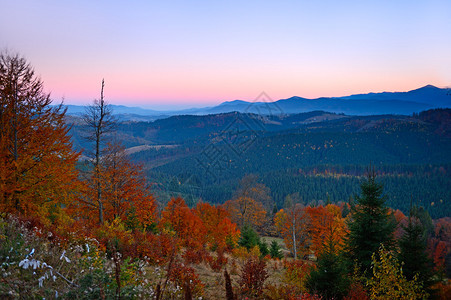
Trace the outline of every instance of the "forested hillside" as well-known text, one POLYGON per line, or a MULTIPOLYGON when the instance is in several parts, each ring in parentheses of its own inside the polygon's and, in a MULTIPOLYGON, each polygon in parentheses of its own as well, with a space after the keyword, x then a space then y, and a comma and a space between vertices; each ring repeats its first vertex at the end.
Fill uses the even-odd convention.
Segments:
MULTIPOLYGON (((450 208, 446 204, 451 198, 451 191, 446 187, 451 185, 450 167, 451 161, 451 118, 449 109, 436 109, 409 116, 349 116, 318 111, 293 115, 262 116, 250 114, 232 113, 202 116, 176 116, 151 122, 128 122, 118 124, 114 137, 122 141, 129 151, 132 160, 143 165, 149 181, 153 183, 154 191, 167 201, 173 196, 184 196, 189 203, 196 203, 200 199, 213 203, 223 203, 231 198, 240 178, 248 174, 257 174, 262 182, 271 188, 271 196, 280 208, 286 196, 293 193, 299 193, 305 203, 342 202, 354 197, 365 169, 370 163, 376 166, 386 187, 388 202, 392 207, 407 211, 411 200, 427 208, 433 217, 442 217, 450 214, 450 208)), ((86 141, 82 139, 83 127, 76 124, 72 128, 75 144, 81 147, 86 141)))

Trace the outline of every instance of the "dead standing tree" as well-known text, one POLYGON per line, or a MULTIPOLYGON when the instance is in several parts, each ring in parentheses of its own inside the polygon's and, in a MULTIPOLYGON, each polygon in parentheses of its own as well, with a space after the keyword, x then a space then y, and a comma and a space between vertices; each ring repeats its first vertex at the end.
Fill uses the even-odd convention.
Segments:
POLYGON ((87 134, 86 139, 94 144, 94 150, 91 154, 91 161, 93 165, 91 180, 91 189, 93 193, 91 193, 89 201, 90 206, 98 209, 99 223, 103 225, 104 219, 104 207, 102 195, 102 152, 104 145, 105 134, 106 134, 114 130, 115 124, 115 120, 113 116, 111 106, 104 101, 104 80, 102 80, 101 91, 101 96, 99 100, 94 100, 93 104, 87 107, 83 119, 84 123, 87 128, 87 134))

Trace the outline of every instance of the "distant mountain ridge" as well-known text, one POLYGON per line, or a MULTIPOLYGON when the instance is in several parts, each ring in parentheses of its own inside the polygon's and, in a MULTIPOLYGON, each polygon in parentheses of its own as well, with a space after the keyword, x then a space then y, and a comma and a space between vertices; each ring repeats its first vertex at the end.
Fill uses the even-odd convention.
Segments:
MULTIPOLYGON (((405 92, 389 92, 358 94, 340 97, 323 97, 311 99, 295 96, 286 99, 282 99, 272 102, 250 102, 242 100, 227 101, 212 107, 195 108, 169 111, 160 111, 135 107, 129 107, 121 105, 112 105, 113 110, 120 120, 143 121, 151 121, 175 115, 202 115, 233 112, 252 113, 263 115, 273 115, 301 113, 320 110, 335 113, 341 113, 349 115, 370 115, 395 114, 408 115, 422 111, 435 108, 451 108, 451 89, 438 88, 432 85, 426 85, 426 86, 413 90, 405 92)), ((84 111, 84 106, 67 105, 69 115, 81 115, 84 111)))
POLYGON ((432 85, 426 85, 426 86, 413 90, 406 92, 388 92, 376 93, 360 94, 342 97, 342 99, 366 99, 389 100, 395 100, 408 101, 428 104, 437 106, 446 105, 450 106, 451 89, 443 89, 436 87, 432 85))

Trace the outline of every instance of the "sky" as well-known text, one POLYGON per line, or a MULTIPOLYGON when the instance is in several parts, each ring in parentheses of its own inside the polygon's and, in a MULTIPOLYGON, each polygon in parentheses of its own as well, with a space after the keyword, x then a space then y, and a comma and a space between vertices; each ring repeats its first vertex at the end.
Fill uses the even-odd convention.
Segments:
POLYGON ((56 102, 63 100, 67 104, 87 104, 100 96, 101 79, 105 79, 105 97, 110 103, 159 109, 182 108, 214 105, 236 99, 252 101, 263 91, 274 100, 298 96, 309 98, 340 96, 359 93, 390 91, 407 91, 429 84, 442 87, 451 86, 451 1, 233 1, 171 1, 15 0, 0 0, 0 49, 23 55, 33 66, 56 102))

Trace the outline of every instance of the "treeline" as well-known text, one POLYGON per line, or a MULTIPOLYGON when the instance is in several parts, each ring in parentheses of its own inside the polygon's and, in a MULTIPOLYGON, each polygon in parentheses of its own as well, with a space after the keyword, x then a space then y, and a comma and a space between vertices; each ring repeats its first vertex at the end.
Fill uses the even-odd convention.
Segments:
MULTIPOLYGON (((305 205, 348 202, 353 199, 358 192, 360 183, 365 173, 366 165, 341 165, 337 166, 323 165, 299 168, 268 172, 263 174, 256 173, 262 182, 270 188, 272 197, 277 207, 282 207, 286 196, 297 192, 305 205)), ((384 191, 387 198, 387 204, 391 207, 407 213, 412 202, 427 209, 433 218, 441 218, 451 215, 451 209, 447 203, 451 197, 451 192, 447 187, 451 185, 451 164, 443 165, 381 165, 377 166, 380 181, 384 184, 384 191)), ((190 172, 183 172, 172 176, 162 172, 150 171, 149 174, 154 182, 152 189, 163 200, 169 201, 170 197, 182 196, 190 203, 195 204, 198 199, 212 203, 219 204, 223 203, 231 198, 238 185, 239 179, 229 179, 216 184, 203 182, 201 176, 197 176, 190 172)))

